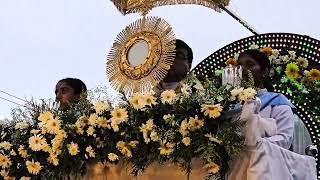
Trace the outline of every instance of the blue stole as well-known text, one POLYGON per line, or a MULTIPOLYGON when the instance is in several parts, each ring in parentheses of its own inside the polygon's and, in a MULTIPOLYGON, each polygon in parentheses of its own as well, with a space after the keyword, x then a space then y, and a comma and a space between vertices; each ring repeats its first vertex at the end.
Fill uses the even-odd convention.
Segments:
POLYGON ((290 106, 292 108, 293 112, 296 108, 285 96, 279 93, 270 92, 264 91, 263 90, 256 95, 258 96, 261 101, 261 106, 260 111, 264 109, 265 107, 269 106, 286 105, 290 106))

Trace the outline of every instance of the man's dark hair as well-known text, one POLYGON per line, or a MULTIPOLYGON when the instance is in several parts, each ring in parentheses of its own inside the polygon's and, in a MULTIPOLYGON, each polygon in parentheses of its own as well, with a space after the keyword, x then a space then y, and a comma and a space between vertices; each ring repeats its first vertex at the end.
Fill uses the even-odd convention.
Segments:
POLYGON ((183 41, 179 39, 176 39, 176 50, 180 48, 186 49, 188 53, 188 63, 191 64, 192 64, 193 58, 193 52, 191 48, 183 41))
POLYGON ((64 82, 68 85, 73 88, 75 94, 78 95, 79 95, 86 92, 87 90, 87 88, 84 82, 79 79, 75 78, 66 78, 59 80, 58 83, 60 82, 64 82))
MULTIPOLYGON (((247 50, 239 54, 239 59, 244 56, 247 56, 253 59, 258 63, 262 70, 263 71, 265 71, 270 72, 271 66, 268 56, 264 53, 258 50, 254 49, 249 49, 251 50, 247 50)), ((266 77, 262 80, 263 82, 263 86, 269 91, 274 91, 274 90, 270 77, 266 77)))

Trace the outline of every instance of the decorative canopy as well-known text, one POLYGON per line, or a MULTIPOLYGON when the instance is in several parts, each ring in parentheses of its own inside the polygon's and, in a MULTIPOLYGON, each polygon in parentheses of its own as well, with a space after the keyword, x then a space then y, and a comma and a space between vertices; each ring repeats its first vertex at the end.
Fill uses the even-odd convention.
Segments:
POLYGON ((119 11, 124 15, 132 13, 137 13, 137 12, 143 15, 145 15, 152 9, 159 6, 173 5, 184 4, 193 4, 200 5, 219 11, 224 7, 228 5, 230 0, 112 0, 112 1, 119 11))

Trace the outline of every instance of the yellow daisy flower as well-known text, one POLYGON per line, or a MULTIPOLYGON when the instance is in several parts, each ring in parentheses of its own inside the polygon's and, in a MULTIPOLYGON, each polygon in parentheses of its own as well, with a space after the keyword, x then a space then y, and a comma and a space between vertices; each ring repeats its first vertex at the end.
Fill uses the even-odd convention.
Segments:
POLYGON ((128 158, 132 157, 132 153, 131 152, 126 145, 125 142, 121 141, 119 141, 116 146, 117 148, 121 153, 122 154, 128 157, 128 158))
POLYGON ((54 153, 50 153, 49 158, 48 156, 47 161, 55 166, 58 166, 59 164, 59 160, 57 156, 58 155, 54 153))
POLYGON ((184 137, 185 136, 189 133, 188 130, 188 122, 186 119, 182 121, 179 129, 180 134, 184 137))
POLYGON ((193 117, 195 118, 191 117, 188 123, 188 129, 192 131, 194 131, 198 129, 199 129, 204 126, 204 122, 203 120, 199 120, 198 117, 198 116, 193 117))
POLYGON ((205 116, 209 116, 211 118, 216 118, 220 116, 222 111, 222 106, 219 104, 215 104, 217 105, 202 105, 201 111, 205 113, 204 114, 205 116))
POLYGON ((91 126, 86 130, 88 131, 86 131, 88 136, 93 136, 95 131, 95 129, 91 126))
POLYGON ((39 162, 35 161, 37 162, 34 162, 33 158, 32 161, 26 161, 26 165, 29 172, 30 173, 36 175, 38 175, 40 172, 42 168, 42 167, 39 162))
POLYGON ((42 150, 43 146, 47 143, 46 142, 42 135, 38 134, 39 135, 34 135, 29 138, 29 147, 34 151, 38 151, 42 150))
POLYGON ((257 93, 258 92, 254 89, 252 88, 248 88, 244 90, 240 93, 243 93, 247 100, 252 99, 254 99, 257 93))
POLYGON ((152 131, 150 134, 151 141, 157 142, 157 140, 158 142, 160 138, 159 137, 157 133, 158 132, 152 131))
POLYGON ((10 150, 12 145, 8 142, 6 141, 4 141, 0 143, 0 148, 4 149, 5 150, 10 150))
POLYGON ((157 104, 156 100, 156 96, 155 98, 152 94, 146 94, 144 97, 145 104, 149 106, 156 105, 157 104))
POLYGON ((174 152, 174 148, 175 144, 171 143, 164 143, 164 145, 159 148, 160 152, 160 155, 164 155, 167 156, 173 153, 174 152))
POLYGON ((96 126, 97 122, 98 116, 97 114, 90 114, 89 118, 88 119, 88 123, 87 124, 92 126, 96 126))
POLYGON ((140 128, 140 132, 147 132, 152 130, 154 126, 153 119, 149 119, 146 123, 141 125, 140 128))
POLYGON ((52 148, 49 146, 49 143, 48 145, 46 141, 43 145, 42 150, 45 152, 50 152, 48 151, 52 148))
POLYGON ((66 146, 68 146, 68 148, 69 154, 73 156, 77 155, 79 152, 78 144, 72 142, 66 146))
POLYGON ((115 109, 111 112, 112 120, 112 121, 119 122, 126 122, 128 119, 128 111, 127 113, 126 109, 121 108, 117 108, 115 109))
POLYGON ((0 167, 4 168, 2 169, 10 167, 11 166, 11 162, 10 158, 2 154, 0 154, 0 167))
POLYGON ((7 178, 9 173, 9 172, 3 169, 0 171, 0 176, 4 177, 2 178, 7 178))
POLYGON ((237 99, 238 95, 242 92, 243 92, 244 89, 242 88, 236 88, 232 90, 231 93, 231 100, 233 101, 237 99))
POLYGON ((119 131, 119 127, 117 123, 113 122, 111 122, 111 126, 114 132, 118 132, 119 131))
POLYGON ((53 141, 52 142, 52 150, 55 151, 59 151, 62 145, 63 141, 57 140, 53 141))
POLYGON ((110 125, 108 123, 107 119, 103 117, 99 117, 97 120, 98 127, 105 128, 106 128, 110 129, 110 125))
POLYGON ((123 141, 119 141, 119 143, 118 141, 116 145, 117 149, 121 149, 125 148, 125 142, 123 141))
POLYGON ((92 147, 90 146, 89 145, 86 149, 87 154, 88 152, 89 157, 95 157, 95 153, 92 147))
POLYGON ((316 80, 320 80, 320 71, 316 69, 311 69, 307 74, 308 79, 313 81, 316 80))
POLYGON ((76 126, 74 127, 77 134, 82 135, 84 134, 84 129, 83 131, 82 127, 76 126))
POLYGON ((132 156, 132 152, 127 148, 125 148, 120 152, 128 158, 131 158, 132 156))
POLYGON ((48 111, 44 111, 46 112, 41 113, 38 118, 38 120, 44 123, 45 123, 50 120, 54 119, 54 115, 50 112, 48 111))
POLYGON ((49 120, 48 120, 44 127, 45 127, 46 131, 51 134, 58 134, 60 130, 61 122, 60 120, 56 119, 51 119, 49 120))
POLYGON ((118 156, 117 155, 113 153, 109 153, 108 155, 108 159, 113 162, 117 160, 118 160, 118 156))
POLYGON ((297 64, 293 63, 289 63, 289 65, 288 63, 286 67, 285 74, 286 74, 288 78, 294 79, 294 80, 299 78, 300 74, 299 76, 299 68, 297 64))
POLYGON ((78 126, 84 127, 85 126, 89 123, 89 119, 88 121, 89 118, 86 116, 81 116, 77 121, 75 124, 78 126))
POLYGON ((220 168, 218 165, 212 162, 209 163, 204 166, 207 170, 208 172, 212 174, 217 174, 215 173, 219 172, 220 168))
POLYGON ((172 90, 167 90, 161 93, 161 102, 165 104, 165 103, 172 104, 173 104, 176 99, 176 95, 177 96, 175 92, 172 90))
POLYGON ((101 114, 105 111, 109 110, 111 108, 110 104, 102 102, 103 101, 99 101, 95 103, 94 106, 95 110, 97 114, 101 114))
POLYGON ((129 146, 132 146, 130 147, 134 148, 140 143, 137 141, 130 141, 129 146))
POLYGON ((190 137, 184 137, 182 140, 182 141, 185 146, 189 146, 191 144, 191 140, 190 137))
POLYGON ((139 110, 145 107, 146 104, 145 101, 144 97, 140 94, 134 94, 133 97, 132 96, 129 100, 130 105, 131 104, 133 108, 139 110))
POLYGON ((28 156, 27 150, 23 147, 25 146, 20 145, 18 149, 18 151, 19 155, 23 158, 27 158, 28 156))

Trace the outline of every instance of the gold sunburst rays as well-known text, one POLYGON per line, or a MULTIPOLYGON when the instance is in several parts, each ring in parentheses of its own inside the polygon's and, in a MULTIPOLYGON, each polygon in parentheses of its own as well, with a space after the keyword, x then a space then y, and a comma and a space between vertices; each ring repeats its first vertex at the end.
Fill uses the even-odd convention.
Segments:
POLYGON ((117 90, 129 95, 135 92, 146 92, 151 90, 151 88, 161 81, 165 76, 174 60, 175 56, 175 36, 169 24, 161 18, 155 17, 147 17, 138 20, 129 25, 121 32, 118 35, 108 56, 106 66, 106 73, 112 87, 113 87, 117 90), (135 44, 141 42, 147 45, 148 51, 145 58, 137 65, 133 66, 128 57, 129 51, 135 44))
POLYGON ((112 1, 119 11, 124 15, 132 13, 137 13, 137 12, 143 15, 145 15, 152 9, 156 7, 169 5, 188 4, 192 4, 204 6, 212 9, 219 12, 221 11, 221 7, 225 7, 229 5, 230 0, 112 0, 112 1))

